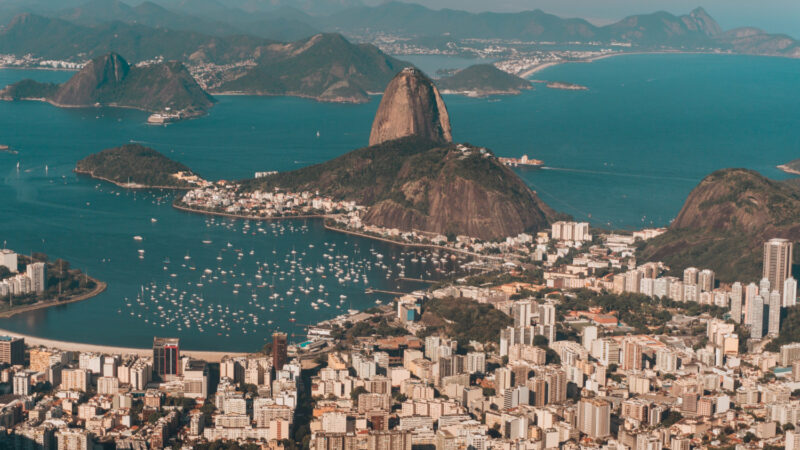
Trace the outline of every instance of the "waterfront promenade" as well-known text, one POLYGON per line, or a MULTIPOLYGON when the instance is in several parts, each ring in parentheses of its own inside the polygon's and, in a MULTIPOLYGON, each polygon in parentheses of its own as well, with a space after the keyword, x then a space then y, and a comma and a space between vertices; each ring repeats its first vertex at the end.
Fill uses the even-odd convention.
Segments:
MULTIPOLYGON (((34 347, 39 346, 58 349, 65 351, 92 352, 108 354, 135 355, 143 357, 148 357, 152 356, 153 352, 151 348, 141 348, 121 347, 55 340, 38 337, 14 332, 8 330, 0 329, 0 335, 6 335, 14 337, 24 338, 26 345, 34 347)), ((228 352, 193 350, 186 350, 182 348, 180 351, 182 356, 184 355, 210 362, 219 362, 225 356, 244 356, 250 354, 241 352, 228 352)))
POLYGON ((86 300, 102 293, 107 287, 107 283, 91 278, 95 284, 95 288, 88 292, 71 297, 61 301, 57 300, 46 301, 38 302, 33 304, 17 307, 6 311, 0 312, 0 318, 8 318, 18 314, 51 307, 55 306, 64 305, 81 301, 86 300))

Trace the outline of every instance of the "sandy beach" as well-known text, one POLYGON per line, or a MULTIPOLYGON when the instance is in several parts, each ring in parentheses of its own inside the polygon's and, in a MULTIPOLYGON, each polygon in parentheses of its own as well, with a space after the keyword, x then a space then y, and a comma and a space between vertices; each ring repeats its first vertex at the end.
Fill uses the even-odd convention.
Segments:
MULTIPOLYGON (((133 355, 141 356, 145 357, 152 356, 152 348, 140 348, 120 347, 54 340, 27 335, 6 330, 0 328, 0 335, 6 335, 14 337, 24 338, 26 345, 34 347, 39 346, 58 349, 66 351, 93 352, 110 354, 133 355)), ((242 356, 249 353, 237 352, 225 352, 181 349, 181 355, 185 355, 211 362, 219 362, 225 356, 242 356)))

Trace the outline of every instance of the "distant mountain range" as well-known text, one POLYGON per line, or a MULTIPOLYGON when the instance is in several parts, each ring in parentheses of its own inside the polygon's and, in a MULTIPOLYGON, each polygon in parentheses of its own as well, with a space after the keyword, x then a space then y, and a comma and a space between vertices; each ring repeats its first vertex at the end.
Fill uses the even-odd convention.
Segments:
POLYGON ((264 95, 288 95, 308 97, 323 101, 348 102, 367 102, 369 92, 380 92, 398 71, 410 65, 385 54, 372 45, 351 43, 338 34, 319 34, 307 39, 287 44, 274 44, 258 48, 256 59, 257 65, 245 71, 237 78, 224 81, 208 87, 217 92, 241 92, 264 95))
POLYGON ((213 100, 198 84, 182 64, 178 62, 157 63, 145 66, 130 66, 121 56, 111 53, 94 59, 65 83, 60 85, 25 80, 7 87, 0 92, 0 98, 7 100, 43 100, 61 107, 92 107, 97 105, 134 108, 152 112, 163 112, 168 109, 187 118, 204 114, 213 104, 213 100))
MULTIPOLYGON (((72 0, 60 2, 10 0, 9 4, 0 5, 0 21, 8 22, 14 16, 25 12, 95 28, 94 32, 76 28, 72 38, 63 44, 73 45, 73 57, 98 47, 107 47, 115 41, 144 39, 146 45, 157 48, 156 41, 162 41, 161 48, 165 57, 172 58, 178 53, 191 53, 191 48, 215 48, 220 61, 227 52, 233 57, 242 41, 251 41, 256 38, 281 41, 292 41, 312 36, 320 32, 342 32, 349 35, 380 32, 418 39, 498 39, 557 43, 580 42, 626 42, 639 49, 721 49, 740 53, 800 57, 800 42, 786 35, 770 34, 755 28, 723 30, 704 9, 698 8, 686 15, 677 16, 666 12, 630 16, 610 25, 596 26, 581 18, 563 18, 538 10, 515 13, 472 13, 449 9, 433 10, 417 4, 392 1, 376 6, 365 6, 358 0, 152 0, 133 6, 119 0, 91 0, 88 4, 72 0), (202 37, 174 33, 179 31, 199 33, 202 37)), ((10 42, 19 31, 7 37, 0 36, 0 53, 10 48, 21 52, 20 43, 10 42)), ((54 25, 57 36, 63 35, 64 23, 38 21, 39 31, 54 25)), ((109 48, 135 58, 136 53, 123 48, 109 48)), ((64 45, 57 45, 50 53, 65 55, 64 45)), ((43 49, 34 45, 31 50, 37 53, 43 49)), ((39 41, 47 41, 50 29, 39 41)), ((15 20, 7 28, 21 25, 15 20)))

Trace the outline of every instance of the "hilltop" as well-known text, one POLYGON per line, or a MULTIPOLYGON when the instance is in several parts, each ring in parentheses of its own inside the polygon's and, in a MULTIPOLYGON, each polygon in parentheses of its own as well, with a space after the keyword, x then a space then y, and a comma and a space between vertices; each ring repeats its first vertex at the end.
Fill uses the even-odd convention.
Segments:
POLYGON ((452 142, 452 136, 448 113, 443 100, 438 90, 431 80, 418 70, 413 68, 406 68, 394 77, 386 88, 373 122, 369 142, 371 146, 395 139, 413 135, 422 137, 437 142, 452 142))
POLYGON ((529 81, 512 74, 503 71, 490 64, 478 64, 463 69, 448 77, 442 78, 436 81, 437 86, 446 94, 462 94, 480 97, 494 95, 517 95, 523 90, 533 89, 529 81))
POLYGON ((297 192, 310 191, 336 199, 349 200, 368 207, 363 223, 408 231, 419 230, 444 234, 467 235, 489 240, 513 236, 526 231, 536 231, 545 228, 553 212, 527 186, 513 171, 499 163, 491 152, 471 146, 436 142, 415 136, 411 136, 352 151, 328 162, 264 178, 245 181, 242 188, 247 191, 281 188, 297 192))
POLYGON ((177 62, 158 63, 144 66, 131 66, 120 56, 112 53, 92 60, 80 71, 62 85, 38 83, 32 80, 24 80, 9 86, 0 92, 0 100, 44 100, 61 107, 91 107, 97 105, 134 108, 152 112, 161 112, 168 108, 174 112, 180 112, 183 118, 205 114, 213 105, 214 99, 200 87, 182 64, 177 62))
POLYGON ((661 260, 677 273, 690 266, 705 267, 715 270, 721 281, 751 280, 760 278, 761 252, 763 242, 771 238, 780 237, 796 241, 800 239, 800 190, 795 184, 771 180, 756 172, 744 169, 724 169, 710 174, 691 192, 678 215, 665 234, 646 242, 639 254, 643 260, 661 260))
POLYGON ((233 78, 210 84, 208 88, 215 92, 240 92, 261 95, 287 95, 313 98, 322 101, 362 103, 368 101, 368 93, 381 91, 396 73, 409 64, 388 56, 372 45, 351 43, 339 34, 318 34, 305 40, 284 44, 272 44, 259 48, 255 66, 233 78))
POLYGON ((167 188, 180 189, 197 187, 198 183, 189 180, 198 180, 202 182, 191 169, 184 165, 168 158, 154 149, 137 144, 127 144, 122 146, 105 150, 88 156, 76 164, 75 172, 87 175, 125 187, 140 188, 167 188))

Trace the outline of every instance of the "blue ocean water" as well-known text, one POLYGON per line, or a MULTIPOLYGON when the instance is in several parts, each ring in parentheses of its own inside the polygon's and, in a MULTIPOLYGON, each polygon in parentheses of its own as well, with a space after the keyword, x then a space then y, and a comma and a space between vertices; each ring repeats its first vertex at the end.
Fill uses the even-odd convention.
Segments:
MULTIPOLYGON (((348 308, 368 308, 377 297, 364 295, 364 286, 394 290, 401 264, 408 277, 435 271, 431 263, 414 262, 399 249, 326 231, 317 221, 264 224, 214 220, 172 210, 170 193, 130 192, 71 173, 76 160, 99 150, 132 141, 144 143, 184 163, 209 179, 250 177, 257 170, 288 170, 323 161, 366 144, 379 97, 364 105, 322 104, 300 98, 221 97, 209 116, 164 127, 145 125, 146 113, 119 109, 60 109, 36 102, 0 103, 0 142, 19 150, 19 155, 0 153, 0 239, 19 252, 41 251, 64 258, 110 285, 107 292, 91 300, 0 320, 0 328, 51 338, 129 346, 147 346, 154 335, 178 335, 189 349, 254 350, 262 345, 274 328, 299 332, 302 325, 330 317, 348 308), (318 297, 332 306, 311 306, 318 297), (340 283, 341 278, 345 269, 351 280, 340 283)), ((483 99, 446 96, 456 140, 488 147, 501 156, 529 155, 544 160, 547 168, 518 172, 550 206, 601 227, 628 228, 668 224, 693 186, 711 171, 727 167, 747 167, 775 178, 787 177, 774 166, 800 156, 799 60, 715 55, 641 55, 610 58, 589 64, 563 64, 535 74, 535 79, 570 82, 588 86, 588 91, 553 90, 536 83, 536 89, 519 96, 483 99)), ((69 79, 70 72, 0 70, 0 86, 28 77, 53 82, 69 79)))

